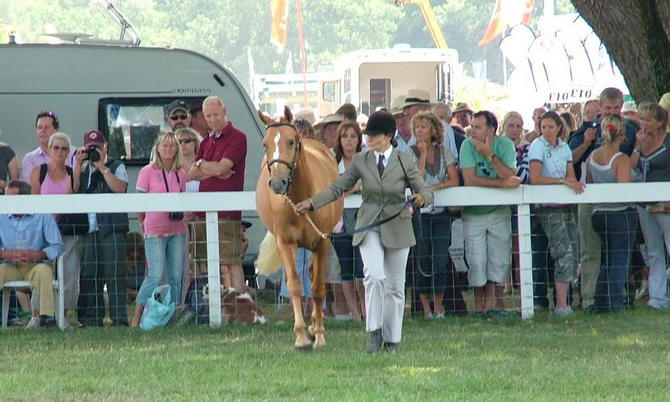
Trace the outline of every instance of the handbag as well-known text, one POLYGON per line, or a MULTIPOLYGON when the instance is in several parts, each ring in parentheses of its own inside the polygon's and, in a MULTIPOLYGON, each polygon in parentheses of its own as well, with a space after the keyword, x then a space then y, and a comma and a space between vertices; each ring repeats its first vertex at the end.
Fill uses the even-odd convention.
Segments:
POLYGON ((161 285, 154 289, 151 296, 148 300, 143 311, 140 323, 140 328, 144 330, 150 330, 159 327, 166 326, 172 317, 175 311, 175 306, 171 299, 170 285, 161 285))

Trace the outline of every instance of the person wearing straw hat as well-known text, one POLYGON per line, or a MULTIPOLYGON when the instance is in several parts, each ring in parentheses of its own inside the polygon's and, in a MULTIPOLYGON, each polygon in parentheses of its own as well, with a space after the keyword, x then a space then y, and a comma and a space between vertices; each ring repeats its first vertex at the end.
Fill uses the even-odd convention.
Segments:
POLYGON ((323 120, 315 125, 314 126, 315 130, 323 131, 323 136, 326 146, 331 149, 335 147, 337 143, 337 128, 343 120, 342 116, 338 114, 332 114, 325 116, 323 120))
MULTIPOLYGON (((402 106, 405 102, 405 95, 401 95, 394 98, 391 103, 390 111, 394 118, 396 123, 396 128, 394 136, 394 140, 398 143, 399 137, 407 138, 407 133, 411 134, 409 123, 405 117, 402 106)), ((364 136, 364 140, 368 137, 364 136)))
POLYGON ((405 97, 404 101, 399 107, 403 112, 407 127, 400 127, 399 134, 395 138, 398 144, 397 148, 401 151, 405 151, 409 150, 411 146, 416 144, 416 140, 412 133, 409 123, 415 114, 421 111, 430 111, 431 105, 429 92, 418 89, 410 89, 405 97))
POLYGON ((470 126, 473 115, 473 111, 469 107, 467 103, 463 102, 458 102, 452 114, 453 117, 456 121, 458 125, 465 129, 470 126))

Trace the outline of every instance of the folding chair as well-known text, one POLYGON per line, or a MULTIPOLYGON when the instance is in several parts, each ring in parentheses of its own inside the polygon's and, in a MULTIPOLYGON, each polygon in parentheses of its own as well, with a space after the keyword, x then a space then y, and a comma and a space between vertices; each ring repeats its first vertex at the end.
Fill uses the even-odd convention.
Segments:
MULTIPOLYGON (((56 278, 53 282, 55 303, 56 319, 59 328, 63 331, 65 322, 64 305, 64 295, 62 291, 63 287, 63 257, 59 256, 56 261, 56 278)), ((9 302, 11 291, 15 290, 30 290, 30 281, 21 280, 17 281, 6 281, 2 290, 2 329, 7 327, 9 308, 9 302)))

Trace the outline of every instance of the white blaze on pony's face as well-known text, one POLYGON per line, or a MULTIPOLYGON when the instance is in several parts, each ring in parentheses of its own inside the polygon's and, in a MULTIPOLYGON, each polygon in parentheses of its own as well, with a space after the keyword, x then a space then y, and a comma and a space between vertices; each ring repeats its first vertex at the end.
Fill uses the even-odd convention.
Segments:
POLYGON ((294 162, 296 162, 297 153, 299 148, 300 137, 297 131, 289 124, 268 127, 263 143, 265 149, 267 166, 270 175, 269 186, 276 194, 283 194, 287 191, 289 184, 294 162))
MULTIPOLYGON (((274 137, 275 151, 274 149, 272 160, 280 159, 279 158, 279 142, 281 138, 280 132, 278 130, 274 137)), ((273 168, 277 167, 275 166, 277 165, 273 165, 273 168)))

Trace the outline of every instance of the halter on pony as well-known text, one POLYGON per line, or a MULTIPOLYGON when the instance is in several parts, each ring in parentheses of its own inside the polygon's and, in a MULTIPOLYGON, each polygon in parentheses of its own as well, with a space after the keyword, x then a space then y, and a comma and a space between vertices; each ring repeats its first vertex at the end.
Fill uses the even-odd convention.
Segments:
MULTIPOLYGON (((285 164, 289 169, 289 174, 287 179, 287 183, 286 190, 281 194, 285 196, 288 192, 292 181, 293 172, 294 173, 296 168, 298 155, 301 149, 301 142, 299 139, 296 144, 296 149, 294 153, 293 161, 289 162, 283 159, 277 158, 265 163, 268 169, 268 172, 271 176, 271 166, 276 163, 285 164)), ((286 126, 291 127, 298 134, 298 130, 293 124, 282 122, 270 124, 266 128, 266 133, 269 128, 276 127, 286 126)))

